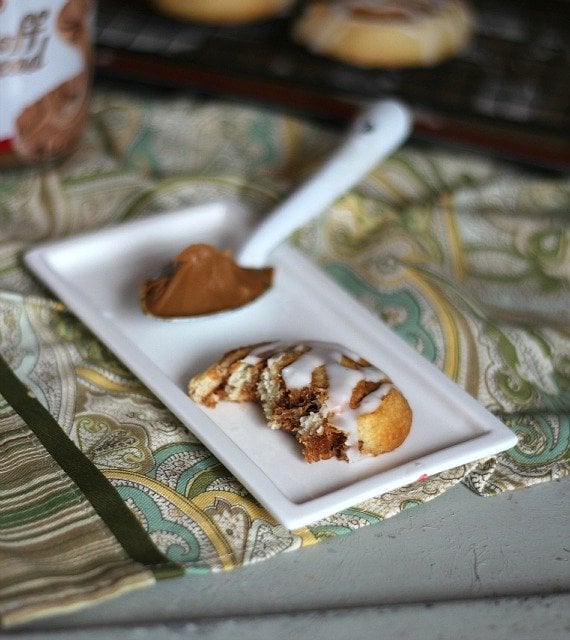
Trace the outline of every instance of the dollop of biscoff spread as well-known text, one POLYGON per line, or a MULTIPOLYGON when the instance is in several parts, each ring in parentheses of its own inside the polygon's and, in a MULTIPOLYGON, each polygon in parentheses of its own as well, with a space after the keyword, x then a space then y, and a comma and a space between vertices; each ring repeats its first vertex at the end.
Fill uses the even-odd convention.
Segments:
POLYGON ((178 254, 166 274, 141 283, 141 307, 145 313, 160 317, 170 318, 194 316, 237 308, 254 300, 269 289, 272 283, 273 271, 271 267, 258 269, 240 267, 235 261, 230 251, 223 251, 204 243, 192 244, 178 254))

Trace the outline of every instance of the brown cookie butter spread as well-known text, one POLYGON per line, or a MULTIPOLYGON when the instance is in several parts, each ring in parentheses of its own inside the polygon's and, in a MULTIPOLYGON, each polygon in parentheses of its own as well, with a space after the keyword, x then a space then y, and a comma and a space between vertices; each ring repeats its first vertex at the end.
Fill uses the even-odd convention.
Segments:
POLYGON ((189 246, 175 257, 168 274, 143 282, 141 286, 141 306, 144 312, 151 315, 168 318, 194 316, 237 308, 257 298, 271 286, 273 271, 271 267, 259 269, 239 267, 228 250, 222 251, 203 242, 189 246))

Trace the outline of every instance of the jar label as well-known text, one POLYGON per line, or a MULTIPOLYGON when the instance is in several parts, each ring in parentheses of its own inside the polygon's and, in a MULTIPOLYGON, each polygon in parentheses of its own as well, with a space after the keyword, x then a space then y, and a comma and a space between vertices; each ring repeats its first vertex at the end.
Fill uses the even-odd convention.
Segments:
POLYGON ((91 50, 94 10, 94 0, 0 0, 0 154, 11 154, 24 161, 51 159, 66 151, 70 144, 77 138, 85 123, 90 80, 91 50))

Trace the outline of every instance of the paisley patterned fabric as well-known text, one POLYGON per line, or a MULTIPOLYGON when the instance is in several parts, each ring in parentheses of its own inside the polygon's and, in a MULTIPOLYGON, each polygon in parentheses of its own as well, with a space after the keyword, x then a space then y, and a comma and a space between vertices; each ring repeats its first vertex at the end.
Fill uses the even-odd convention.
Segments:
MULTIPOLYGON (((133 519, 127 531, 118 514, 100 512, 90 484, 67 468, 50 438, 36 439, 37 419, 20 415, 6 380, 0 378, 0 430, 8 442, 21 442, 21 474, 0 476, 6 506, 0 497, 0 563, 0 614, 5 625, 99 600, 147 584, 178 567, 189 573, 225 570, 258 561, 367 526, 437 497, 460 481, 484 496, 566 476, 570 468, 570 259, 568 218, 570 183, 562 177, 527 172, 480 156, 408 145, 372 171, 363 182, 290 239, 415 348, 505 422, 519 437, 519 446, 492 459, 474 462, 378 497, 302 529, 291 532, 275 521, 194 436, 74 317, 22 268, 21 252, 38 242, 190 204, 222 199, 239 200, 260 213, 269 209, 331 150, 337 139, 337 133, 290 117, 248 107, 186 99, 161 100, 121 96, 100 91, 94 98, 90 126, 78 151, 65 162, 41 169, 4 172, 0 177, 0 355, 31 400, 52 419, 58 432, 75 445, 73 457, 78 466, 92 468, 90 477, 106 496, 113 495, 133 519), (78 504, 103 537, 74 559, 72 538, 54 524, 53 535, 62 536, 70 545, 69 557, 54 559, 46 547, 34 543, 33 529, 53 513, 75 513, 78 504), (38 470, 38 459, 65 485, 71 501, 49 506, 24 483, 52 486, 38 470), (34 514, 18 532, 18 551, 14 551, 14 514, 21 514, 25 504, 34 504, 34 514), (121 541, 132 537, 149 541, 158 554, 126 551, 121 541), (61 561, 76 583, 54 590, 51 585, 63 573, 61 561)), ((0 469, 14 467, 8 448, 0 448, 0 469)))

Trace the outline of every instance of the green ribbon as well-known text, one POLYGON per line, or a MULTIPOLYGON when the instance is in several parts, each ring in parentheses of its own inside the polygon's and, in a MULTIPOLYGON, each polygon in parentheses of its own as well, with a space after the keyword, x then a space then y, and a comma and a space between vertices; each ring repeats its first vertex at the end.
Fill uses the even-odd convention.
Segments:
POLYGON ((53 417, 14 373, 4 359, 0 355, 0 393, 17 414, 22 418, 48 452, 63 470, 80 489, 95 511, 108 527, 122 547, 131 558, 152 570, 157 578, 164 578, 184 574, 182 567, 170 561, 156 548, 139 522, 123 501, 110 482, 67 436, 53 417))

